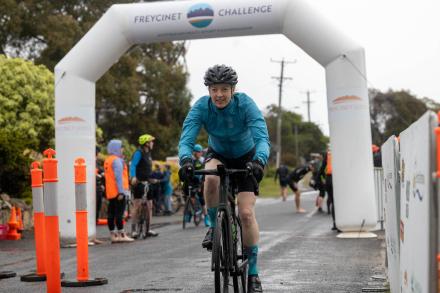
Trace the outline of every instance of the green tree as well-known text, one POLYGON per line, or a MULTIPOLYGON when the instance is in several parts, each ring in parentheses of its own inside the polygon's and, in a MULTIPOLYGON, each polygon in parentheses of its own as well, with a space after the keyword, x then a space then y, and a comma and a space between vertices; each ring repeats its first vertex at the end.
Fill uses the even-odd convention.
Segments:
MULTIPOLYGON (((124 138, 135 146, 139 134, 150 133, 158 138, 153 157, 162 159, 167 155, 176 154, 180 126, 189 107, 191 96, 186 87, 187 75, 184 65, 184 57, 186 50, 184 41, 135 46, 126 54, 97 82, 96 107, 97 124, 102 128, 103 145, 111 138, 124 138)), ((23 1, 5 0, 0 2, 0 51, 10 56, 19 56, 45 65, 51 70, 92 27, 112 4, 133 2, 126 0, 92 0, 88 1, 78 0, 53 1, 47 0, 29 0, 23 1)))
POLYGON ((28 196, 30 191, 28 176, 32 151, 38 152, 54 144, 54 107, 53 84, 53 74, 43 65, 36 66, 31 62, 17 58, 9 59, 0 54, 0 189, 12 195, 24 197, 28 196))
POLYGON ((403 90, 399 91, 395 91, 389 90, 388 92, 384 93, 374 89, 369 89, 370 101, 370 110, 372 134, 373 143, 377 145, 381 145, 392 135, 398 135, 408 127, 428 110, 428 108, 424 101, 417 98, 408 91, 403 90))
MULTIPOLYGON (((296 113, 282 109, 282 123, 281 127, 282 147, 281 161, 286 164, 293 166, 299 165, 301 157, 308 158, 311 153, 324 152, 329 139, 324 135, 316 124, 309 122, 304 122, 302 116, 296 113), (296 147, 298 150, 298 158, 296 155, 296 147)), ((278 112, 279 108, 275 105, 269 105, 267 109, 265 117, 272 146, 276 146, 276 132, 278 112)), ((272 147, 271 160, 273 164, 275 162, 276 154, 276 149, 272 147)))

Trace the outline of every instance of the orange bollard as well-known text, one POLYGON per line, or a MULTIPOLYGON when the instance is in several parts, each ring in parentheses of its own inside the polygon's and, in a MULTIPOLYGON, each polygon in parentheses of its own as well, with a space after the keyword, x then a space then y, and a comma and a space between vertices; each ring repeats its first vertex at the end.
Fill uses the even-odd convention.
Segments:
POLYGON ((107 225, 107 219, 105 219, 99 218, 97 222, 97 225, 107 225))
POLYGON ((64 287, 79 287, 103 285, 108 283, 108 280, 104 278, 89 279, 88 260, 88 214, 87 210, 86 173, 86 168, 85 161, 82 157, 75 160, 74 170, 75 168, 75 193, 76 215, 76 229, 77 251, 77 281, 73 281, 63 280, 61 284, 64 287))
POLYGON ((52 158, 56 154, 55 150, 49 148, 42 153, 48 158, 43 159, 43 176, 44 198, 45 229, 46 235, 46 257, 45 261, 46 265, 47 285, 47 292, 54 293, 61 292, 60 256, 59 226, 59 222, 57 206, 57 184, 58 180, 57 173, 57 159, 52 158))
POLYGON ((21 233, 20 235, 17 231, 19 224, 17 220, 16 213, 16 208, 14 207, 12 207, 9 221, 8 222, 8 233, 6 237, 6 239, 11 240, 17 240, 21 239, 21 233))
POLYGON ((19 233, 22 233, 24 229, 23 222, 23 218, 21 210, 22 209, 18 207, 16 208, 17 214, 18 227, 17 229, 19 233))
POLYGON ((45 224, 44 211, 43 192, 43 188, 42 169, 40 169, 40 162, 34 161, 31 165, 31 179, 32 195, 33 205, 34 227, 34 235, 36 251, 36 273, 31 273, 21 276, 20 280, 26 282, 33 282, 44 281, 46 280, 45 257, 45 224))

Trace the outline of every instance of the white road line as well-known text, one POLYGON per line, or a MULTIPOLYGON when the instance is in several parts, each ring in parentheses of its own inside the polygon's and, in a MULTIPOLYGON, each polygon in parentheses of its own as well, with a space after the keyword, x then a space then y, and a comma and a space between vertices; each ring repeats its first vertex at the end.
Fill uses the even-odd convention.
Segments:
POLYGON ((285 241, 292 236, 292 232, 288 233, 282 232, 272 231, 274 232, 260 232, 260 236, 259 251, 261 253, 268 251, 275 246, 285 241))

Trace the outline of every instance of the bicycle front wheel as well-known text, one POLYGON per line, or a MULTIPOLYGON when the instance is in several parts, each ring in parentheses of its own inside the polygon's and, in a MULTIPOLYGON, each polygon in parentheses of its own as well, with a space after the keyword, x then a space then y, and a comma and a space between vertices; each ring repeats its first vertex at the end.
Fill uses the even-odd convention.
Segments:
POLYGON ((191 220, 193 207, 192 208, 192 204, 190 198, 188 197, 185 203, 185 205, 183 213, 182 228, 185 229, 186 227, 187 222, 188 222, 191 220))
POLYGON ((228 220, 226 215, 224 211, 221 211, 218 213, 216 227, 214 231, 214 237, 212 255, 212 262, 214 270, 215 288, 215 293, 228 293, 229 291, 229 249, 228 238, 229 240, 228 229, 228 220))
POLYGON ((194 211, 194 222, 195 226, 198 226, 200 223, 202 219, 203 210, 202 209, 202 205, 201 207, 200 203, 196 202, 195 204, 194 211))
POLYGON ((233 247, 234 269, 233 279, 234 291, 236 293, 246 293, 247 291, 246 286, 247 288, 247 283, 248 261, 245 255, 242 234, 242 228, 240 219, 237 215, 235 218, 235 222, 233 230, 233 247))

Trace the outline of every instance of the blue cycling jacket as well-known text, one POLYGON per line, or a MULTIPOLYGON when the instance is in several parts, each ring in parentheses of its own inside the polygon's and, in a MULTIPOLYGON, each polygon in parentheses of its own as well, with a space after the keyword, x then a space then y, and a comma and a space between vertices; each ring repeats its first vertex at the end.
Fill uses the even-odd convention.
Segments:
POLYGON ((203 126, 209 135, 208 144, 215 152, 227 158, 237 158, 242 156, 250 151, 255 147, 256 151, 254 158, 259 160, 264 165, 266 165, 269 154, 270 143, 266 123, 262 114, 252 99, 244 93, 235 93, 226 108, 219 109, 213 104, 209 96, 203 96, 193 105, 184 122, 179 144, 179 157, 180 161, 187 158, 191 158, 194 145, 196 139, 202 126, 203 126))

